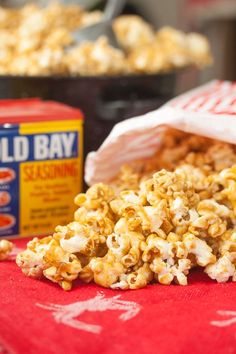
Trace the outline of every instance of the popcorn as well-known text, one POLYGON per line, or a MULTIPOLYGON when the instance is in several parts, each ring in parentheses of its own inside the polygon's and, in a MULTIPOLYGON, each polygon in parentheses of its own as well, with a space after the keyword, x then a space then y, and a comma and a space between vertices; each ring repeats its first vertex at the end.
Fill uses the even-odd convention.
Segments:
POLYGON ((44 257, 44 261, 47 265, 47 268, 43 270, 43 275, 48 279, 52 281, 61 285, 64 290, 70 290, 72 285, 72 281, 76 279, 78 275, 81 270, 81 264, 79 260, 76 255, 72 254, 73 253, 66 252, 58 245, 57 245, 52 242, 51 246, 47 253, 46 253, 44 257))
POLYGON ((152 268, 155 272, 155 279, 158 280, 161 284, 168 285, 175 279, 179 285, 187 285, 187 279, 186 275, 188 274, 189 270, 191 267, 191 261, 187 259, 183 259, 179 260, 177 265, 171 265, 163 261, 159 258, 154 260, 152 266, 152 268))
POLYGON ((122 51, 118 49, 114 48, 109 45, 108 40, 104 37, 100 37, 97 41, 93 42, 85 42, 78 46, 70 50, 66 55, 64 61, 68 72, 72 75, 99 75, 103 75, 108 73, 112 75, 116 75, 125 72, 125 57, 122 51))
POLYGON ((205 66, 208 62, 208 64, 212 64, 213 60, 211 54, 209 43, 205 37, 198 33, 189 33, 186 38, 188 51, 191 57, 193 64, 194 64, 200 67, 203 65, 205 66))
POLYGON ((51 236, 41 239, 35 238, 27 244, 27 249, 21 253, 18 254, 16 260, 17 265, 21 268, 23 273, 28 276, 30 277, 37 278, 41 278, 43 275, 43 270, 46 268, 46 264, 44 262, 44 257, 46 253, 50 248, 50 242, 52 241, 52 237, 51 236))
POLYGON ((0 240, 0 261, 7 259, 10 253, 13 249, 13 245, 10 241, 6 240, 2 239, 4 240, 0 240))
POLYGON ((192 254, 194 255, 196 259, 196 263, 201 266, 205 266, 209 264, 210 263, 214 263, 216 259, 212 252, 212 248, 207 245, 206 241, 202 240, 195 236, 191 234, 185 234, 183 238, 183 242, 187 249, 188 249, 188 253, 192 254))
POLYGON ((81 264, 76 255, 65 251, 60 246, 58 235, 54 235, 54 237, 50 236, 42 239, 35 238, 29 242, 26 250, 17 255, 16 261, 17 265, 21 267, 24 274, 31 277, 40 278, 43 276, 52 281, 59 284, 65 290, 70 290, 72 283, 78 276, 81 269, 81 264))
POLYGON ((116 283, 111 285, 112 290, 113 289, 138 289, 146 286, 153 278, 153 273, 150 268, 149 264, 145 263, 147 264, 142 265, 138 270, 128 274, 121 275, 120 278, 119 282, 116 283))
MULTIPOLYGON (((150 27, 149 31, 142 23, 142 33, 139 45, 131 46, 128 41, 129 37, 125 36, 127 32, 128 26, 123 19, 124 16, 115 21, 114 29, 115 27, 118 38, 125 49, 130 51, 128 58, 131 70, 138 73, 151 73, 166 72, 172 69, 194 65, 199 67, 212 64, 212 59, 209 44, 206 38, 200 34, 194 33, 186 34, 183 32, 170 27, 164 27, 157 32, 153 39, 154 34, 150 27)), ((139 24, 141 33, 141 21, 139 24)), ((137 28, 137 24, 132 26, 137 28)), ((130 30, 129 35, 133 34, 130 30)), ((136 35, 139 33, 136 30, 136 35)), ((136 21, 133 20, 132 23, 136 21)), ((132 42, 136 43, 137 41, 132 42)))
POLYGON ((231 262, 234 261, 235 263, 236 257, 236 251, 233 256, 227 253, 223 256, 218 259, 216 263, 207 266, 205 270, 205 271, 209 276, 211 279, 215 279, 216 281, 220 283, 228 281, 232 276, 232 281, 236 281, 236 270, 235 265, 231 262))
POLYGON ((115 19, 113 23, 113 28, 121 47, 123 47, 125 51, 131 51, 139 46, 148 45, 152 45, 155 38, 155 34, 151 26, 140 17, 135 15, 124 15, 115 19))
POLYGON ((176 131, 172 129, 162 133, 160 140, 161 148, 153 157, 142 161, 135 161, 127 167, 123 167, 119 175, 108 184, 99 183, 89 188, 86 193, 79 194, 75 199, 75 203, 78 207, 73 221, 65 226, 58 226, 53 235, 42 239, 36 238, 29 242, 25 251, 18 255, 17 263, 26 275, 38 278, 44 277, 60 285, 66 290, 70 289, 74 280, 78 278, 87 283, 92 281, 101 286, 116 289, 137 289, 145 286, 151 282, 157 282, 168 285, 175 282, 181 285, 187 285, 188 281, 187 277, 192 268, 199 266, 213 279, 219 282, 231 280, 236 281, 236 153, 236 148, 232 145, 176 131))
POLYGON ((232 277, 232 281, 236 281, 236 234, 234 230, 229 230, 224 233, 221 238, 218 242, 217 247, 214 252, 219 255, 217 261, 213 264, 208 265, 204 271, 209 275, 210 278, 217 280, 217 282, 224 282, 228 281, 232 277))
POLYGON ((116 259, 115 255, 110 252, 108 252, 106 256, 103 258, 94 258, 90 261, 89 265, 93 273, 95 283, 104 287, 111 287, 111 285, 117 282, 119 278, 119 276, 123 274, 124 272, 124 266, 118 261, 116 259))
POLYGON ((165 71, 171 70, 171 67, 167 66, 166 61, 166 54, 162 51, 162 47, 157 44, 158 43, 153 43, 152 47, 149 44, 144 46, 139 46, 131 51, 128 57, 128 61, 131 72, 143 74, 141 73, 153 74, 165 71))
POLYGON ((202 67, 212 62, 209 44, 206 38, 196 33, 185 34, 169 27, 161 29, 156 35, 150 24, 137 15, 124 15, 114 19, 113 28, 122 49, 116 49, 109 45, 107 38, 100 37, 94 42, 86 42, 77 46, 73 38, 73 32, 86 26, 92 25, 100 21, 103 15, 101 11, 87 12, 77 5, 65 5, 54 1, 43 7, 32 3, 16 9, 0 7, 0 33, 1 37, 0 50, 0 75, 25 75, 29 76, 42 75, 117 75, 135 73, 157 73, 172 70, 177 67, 181 67, 193 64, 202 67))

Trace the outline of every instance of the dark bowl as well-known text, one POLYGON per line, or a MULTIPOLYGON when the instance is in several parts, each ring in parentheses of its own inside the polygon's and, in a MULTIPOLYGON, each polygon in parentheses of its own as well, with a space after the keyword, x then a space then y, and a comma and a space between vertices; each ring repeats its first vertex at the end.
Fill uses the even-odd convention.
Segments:
POLYGON ((150 75, 133 75, 125 76, 81 77, 42 77, 0 76, 0 98, 4 99, 13 98, 39 97, 46 100, 55 100, 81 109, 85 116, 85 157, 89 151, 96 150, 116 123, 130 117, 148 112, 159 107, 174 96, 174 92, 176 79, 178 72, 150 75))

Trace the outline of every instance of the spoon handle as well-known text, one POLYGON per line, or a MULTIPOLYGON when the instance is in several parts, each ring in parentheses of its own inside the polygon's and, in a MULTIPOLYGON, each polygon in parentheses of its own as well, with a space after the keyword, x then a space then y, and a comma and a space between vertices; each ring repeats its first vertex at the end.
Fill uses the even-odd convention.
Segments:
POLYGON ((126 2, 125 0, 107 0, 107 3, 104 11, 103 20, 106 21, 110 22, 111 21, 121 13, 126 2))

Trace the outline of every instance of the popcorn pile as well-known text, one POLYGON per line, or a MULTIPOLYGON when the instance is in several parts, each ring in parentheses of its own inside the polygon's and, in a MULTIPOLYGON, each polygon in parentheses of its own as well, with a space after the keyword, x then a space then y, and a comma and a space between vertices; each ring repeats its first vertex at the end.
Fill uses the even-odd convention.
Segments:
POLYGON ((192 268, 197 266, 202 267, 209 277, 219 282, 223 282, 236 279, 236 146, 176 131, 170 130, 162 133, 162 145, 154 157, 145 161, 137 161, 122 170, 119 176, 108 185, 100 183, 93 186, 84 194, 79 194, 74 200, 79 209, 75 212, 74 221, 66 226, 58 226, 53 235, 42 239, 35 238, 27 244, 27 249, 17 256, 17 263, 25 275, 37 278, 44 277, 58 284, 65 290, 70 290, 74 280, 79 279, 85 282, 93 281, 97 284, 114 289, 133 289, 142 288, 152 281, 170 285, 173 281, 181 285, 187 285, 187 276, 192 268))
POLYGON ((42 75, 114 75, 136 73, 156 73, 169 71, 173 69, 193 65, 201 67, 212 63, 212 59, 209 44, 205 37, 196 33, 186 34, 169 27, 165 27, 155 33, 152 27, 140 17, 132 15, 119 16, 113 23, 114 30, 121 47, 121 49, 112 48, 105 37, 101 37, 95 42, 86 42, 79 46, 74 43, 72 32, 78 29, 95 23, 101 20, 103 14, 99 11, 87 12, 77 5, 64 5, 56 2, 52 2, 42 8, 35 4, 30 4, 18 9, 9 9, 0 7, 0 75, 27 75, 31 76, 42 75))

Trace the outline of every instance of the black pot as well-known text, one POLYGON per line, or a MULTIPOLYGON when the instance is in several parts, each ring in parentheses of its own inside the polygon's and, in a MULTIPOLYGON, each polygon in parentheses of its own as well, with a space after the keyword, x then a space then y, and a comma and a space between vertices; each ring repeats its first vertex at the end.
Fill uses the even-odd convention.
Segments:
POLYGON ((43 99, 59 101, 75 107, 79 107, 83 112, 85 116, 85 157, 89 151, 96 150, 106 137, 114 125, 118 122, 130 117, 148 112, 159 107, 168 100, 173 97, 177 72, 167 74, 130 76, 105 77, 34 77, 0 76, 0 99, 15 98, 38 97, 43 99))

